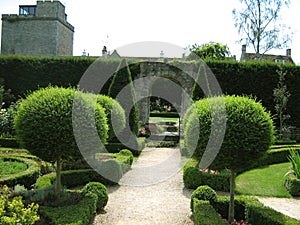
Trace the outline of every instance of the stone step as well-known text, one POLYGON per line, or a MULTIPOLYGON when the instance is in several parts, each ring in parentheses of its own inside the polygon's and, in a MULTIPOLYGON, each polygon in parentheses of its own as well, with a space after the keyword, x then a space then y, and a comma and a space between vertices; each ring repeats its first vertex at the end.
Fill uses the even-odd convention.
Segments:
POLYGON ((173 141, 178 143, 180 138, 179 139, 179 135, 178 132, 163 132, 165 133, 157 134, 152 134, 149 138, 150 140, 157 141, 173 141))

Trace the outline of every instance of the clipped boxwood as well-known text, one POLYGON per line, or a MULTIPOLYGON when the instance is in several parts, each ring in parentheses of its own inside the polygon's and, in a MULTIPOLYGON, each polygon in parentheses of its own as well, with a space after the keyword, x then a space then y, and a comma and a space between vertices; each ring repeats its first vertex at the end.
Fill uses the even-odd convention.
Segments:
MULTIPOLYGON (((123 175, 131 166, 133 161, 133 157, 132 153, 128 150, 123 150, 119 153, 113 154, 106 154, 114 158, 107 161, 114 161, 115 166, 116 164, 118 169, 114 172, 113 178, 117 179, 119 180, 110 180, 95 171, 96 170, 90 169, 72 170, 62 171, 61 178, 62 176, 62 185, 68 187, 73 187, 79 185, 85 184, 92 181, 99 182, 109 185, 116 184, 123 175)), ((51 185, 55 183, 55 173, 51 173, 39 177, 36 182, 35 185, 36 188, 44 188, 51 185)), ((110 164, 111 162, 107 163, 110 164)), ((107 167, 110 168, 112 167, 107 167)))
POLYGON ((225 170, 223 170, 217 174, 202 173, 202 171, 200 171, 198 167, 199 163, 199 160, 195 158, 191 158, 190 160, 185 163, 183 171, 183 179, 185 187, 191 189, 195 189, 200 186, 203 185, 208 185, 212 188, 218 191, 223 191, 227 192, 229 191, 230 183, 230 175, 229 171, 225 170))
POLYGON ((19 145, 16 139, 17 138, 7 138, 1 137, 0 140, 0 146, 3 147, 11 148, 15 148, 19 147, 19 145))
POLYGON ((204 200, 194 199, 193 213, 194 217, 194 221, 196 225, 214 225, 212 224, 219 225, 228 225, 228 223, 224 221, 209 202, 204 200))
POLYGON ((77 204, 73 205, 66 206, 60 207, 56 207, 40 206, 40 214, 49 224, 56 225, 84 225, 89 224, 90 221, 96 213, 96 206, 98 198, 95 194, 91 195, 87 195, 80 201, 77 204))
POLYGON ((86 195, 95 194, 97 197, 97 202, 96 207, 97 205, 97 211, 102 210, 106 205, 108 201, 108 193, 106 187, 102 184, 98 182, 89 182, 89 183, 85 185, 82 189, 82 194, 86 196, 86 195))
POLYGON ((285 187, 288 192, 293 196, 300 196, 300 179, 297 179, 295 175, 293 174, 291 174, 287 176, 285 180, 285 187))
MULTIPOLYGON (((109 185, 116 184, 116 183, 109 180, 102 176, 92 169, 84 169, 80 170, 74 170, 62 171, 61 175, 62 179, 62 185, 68 188, 88 183, 88 182, 93 181, 101 182, 101 183, 109 185)), ((56 174, 54 173, 50 173, 52 174, 47 174, 38 178, 36 181, 35 186, 37 188, 44 188, 51 185, 55 183, 56 174)))
MULTIPOLYGON (((246 219, 248 223, 252 224, 267 225, 300 225, 300 221, 285 215, 272 209, 272 208, 265 206, 256 199, 252 197, 239 196, 235 198, 235 205, 236 219, 239 220, 246 219)), ((221 215, 222 219, 227 217, 229 202, 229 197, 225 196, 217 196, 217 198, 210 202, 216 212, 221 215)), ((195 195, 195 198, 190 200, 194 202, 193 206, 194 218, 198 220, 194 222, 200 225, 204 217, 195 216, 195 212, 198 213, 196 207, 199 207, 199 201, 204 199, 197 199, 195 195)), ((207 205, 210 201, 205 201, 207 205)), ((214 224, 220 224, 218 223, 211 223, 214 224)), ((209 211, 212 211, 211 207, 209 211)), ((206 212, 209 213, 214 213, 212 212, 206 212)))
POLYGON ((191 196, 191 200, 190 207, 193 213, 194 207, 194 200, 196 199, 200 200, 199 199, 207 201, 212 202, 216 201, 217 197, 217 195, 215 191, 210 187, 207 185, 203 185, 205 186, 200 186, 194 191, 193 192, 191 196))
POLYGON ((24 171, 20 172, 16 174, 4 175, 0 177, 0 184, 2 185, 6 185, 10 187, 13 187, 18 184, 23 185, 27 188, 29 189, 36 181, 39 176, 40 172, 40 168, 39 164, 35 161, 31 159, 27 158, 21 158, 13 156, 0 156, 5 160, 13 160, 21 162, 27 164, 27 169, 24 171))

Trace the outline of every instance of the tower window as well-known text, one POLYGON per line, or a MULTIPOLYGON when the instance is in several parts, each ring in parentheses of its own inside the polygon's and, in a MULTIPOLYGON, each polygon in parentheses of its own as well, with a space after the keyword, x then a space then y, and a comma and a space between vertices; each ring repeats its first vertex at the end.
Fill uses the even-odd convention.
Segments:
POLYGON ((19 14, 22 15, 35 15, 36 13, 36 6, 19 6, 19 14))

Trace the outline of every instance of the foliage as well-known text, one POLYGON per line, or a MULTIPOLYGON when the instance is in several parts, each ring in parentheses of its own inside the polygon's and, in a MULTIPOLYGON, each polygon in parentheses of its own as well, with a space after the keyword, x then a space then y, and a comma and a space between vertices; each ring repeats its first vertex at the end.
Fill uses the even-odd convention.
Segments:
POLYGON ((108 201, 108 193, 106 187, 102 184, 98 182, 89 182, 89 183, 85 185, 82 189, 82 191, 83 195, 87 195, 94 194, 96 195, 98 200, 97 201, 97 210, 99 210, 103 209, 106 205, 108 201))
MULTIPOLYGON (((84 185, 90 181, 99 182, 108 185, 116 184, 116 182, 108 179, 97 172, 93 169, 78 169, 72 170, 62 171, 61 175, 62 177, 62 185, 68 188, 73 187, 80 185, 84 185)), ((111 156, 113 161, 120 165, 117 167, 120 168, 114 172, 117 173, 116 177, 120 177, 130 168, 133 161, 133 157, 131 152, 127 150, 123 150, 118 153, 113 154, 109 153, 105 153, 105 156, 111 156)), ((55 182, 56 174, 54 173, 49 173, 38 178, 35 184, 35 188, 39 189, 40 188, 44 188, 51 185, 55 182)), ((96 159, 97 157, 100 155, 96 155, 96 159)))
POLYGON ((5 175, 18 173, 26 170, 27 168, 27 164, 23 162, 10 160, 2 160, 4 159, 0 157, 0 176, 5 175))
POLYGON ((230 174, 228 171, 224 170, 217 174, 213 174, 205 173, 201 172, 197 167, 189 167, 185 169, 184 168, 183 179, 185 187, 193 189, 195 189, 200 186, 206 184, 218 191, 223 191, 228 192, 229 190, 229 182, 230 174))
MULTIPOLYGON (((281 225, 296 225, 300 224, 300 221, 297 220, 284 215, 283 214, 265 206, 256 199, 252 197, 239 196, 235 198, 235 202, 236 220, 242 220, 246 219, 249 224, 253 224, 268 225, 272 224, 281 225)), ((197 204, 205 204, 204 209, 207 215, 215 214, 215 219, 220 218, 220 216, 211 211, 214 210, 219 214, 220 214, 222 218, 226 218, 228 210, 228 204, 230 200, 228 196, 217 196, 216 200, 209 202, 213 207, 214 208, 208 207, 209 201, 204 201, 200 199, 194 199, 194 218, 197 219, 196 224, 203 224, 200 222, 205 221, 205 216, 199 217, 195 214, 202 213, 196 208, 200 206, 197 204)), ((214 224, 223 224, 221 222, 214 224)))
POLYGON ((32 203, 27 206, 25 206, 22 200, 21 196, 14 197, 11 201, 9 195, 9 191, 7 186, 4 186, 0 191, 0 224, 5 225, 24 224, 29 225, 33 224, 37 221, 39 220, 38 210, 39 206, 36 204, 32 203))
MULTIPOLYGON (((185 133, 185 144, 188 149, 190 149, 195 139, 199 139, 197 145, 194 156, 200 159, 205 151, 210 136, 212 120, 211 122, 210 108, 221 100, 224 100, 226 108, 226 131, 222 146, 217 156, 209 168, 219 170, 227 168, 238 172, 244 168, 248 168, 256 162, 256 160, 263 156, 268 149, 273 139, 273 125, 270 116, 265 110, 260 103, 247 97, 229 96, 225 96, 224 98, 220 97, 200 100, 193 104, 196 109, 186 122, 185 133), (199 137, 195 137, 194 132, 196 128, 200 129, 199 137), (233 162, 244 162, 242 163, 231 163, 233 162)), ((222 119, 219 115, 216 119, 222 119)))
POLYGON ((129 66, 128 67, 127 61, 123 59, 120 64, 118 68, 116 73, 115 73, 109 89, 108 95, 113 98, 118 100, 125 111, 126 115, 126 118, 129 118, 129 123, 130 129, 135 136, 139 135, 138 134, 139 122, 139 112, 133 85, 132 81, 132 77, 129 66), (120 96, 119 94, 122 90, 122 94, 120 96))
POLYGON ((55 207, 43 206, 40 207, 40 211, 41 217, 49 223, 55 225, 84 225, 88 224, 91 219, 96 213, 96 208, 97 196, 95 195, 90 195, 86 196, 76 204, 59 207, 55 207))
MULTIPOLYGON (((4 161, 8 161, 7 160, 16 162, 20 162, 24 164, 26 164, 26 169, 17 173, 6 175, 1 175, 0 180, 0 184, 4 184, 10 187, 12 187, 18 184, 23 185, 25 185, 26 188, 30 188, 32 184, 34 184, 40 173, 40 168, 39 164, 35 161, 31 159, 27 158, 23 158, 14 156, 3 156, 4 161)), ((1 168, 0 170, 2 170, 2 166, 1 168)))
MULTIPOLYGON (((0 108, 2 108, 3 97, 4 93, 4 87, 1 83, 0 86, 0 101, 1 105, 0 108)), ((0 81, 1 81, 1 80, 0 79, 0 81)))
POLYGON ((297 179, 295 175, 294 174, 290 174, 285 177, 285 187, 288 192, 293 196, 300 196, 300 179, 297 179))
POLYGON ((105 110, 105 112, 107 116, 107 121, 109 129, 108 137, 108 141, 112 140, 115 136, 121 132, 125 127, 126 122, 125 113, 124 109, 121 106, 117 101, 112 98, 108 96, 102 95, 98 95, 97 99, 97 103, 101 105, 105 110), (111 122, 114 121, 114 123, 111 122))
POLYGON ((297 152, 294 150, 290 150, 290 156, 288 158, 291 164, 292 164, 290 173, 292 173, 297 177, 295 178, 300 179, 300 156, 299 152, 297 152))
POLYGON ((18 103, 12 103, 9 108, 2 110, 0 116, 0 135, 3 137, 15 137, 14 118, 17 112, 18 108, 20 104, 20 101, 16 102, 18 103))
MULTIPOLYGON (((40 87, 45 87, 50 84, 66 87, 76 87, 80 80, 82 75, 95 60, 91 57, 87 58, 75 57, 62 57, 54 58, 32 57, 8 56, 0 56, 0 76, 5 82, 5 90, 10 89, 13 96, 24 97, 29 92, 35 91, 40 87)), ((205 60, 206 64, 210 68, 217 79, 224 93, 231 95, 249 95, 256 96, 268 110, 275 114, 273 92, 277 85, 277 77, 276 72, 279 68, 279 64, 270 62, 245 62, 210 60, 205 60)), ((288 102, 287 109, 295 127, 300 127, 300 104, 298 104, 300 96, 300 67, 292 64, 281 65, 287 73, 286 78, 286 84, 291 94, 288 102)), ((115 73, 110 68, 117 68, 120 62, 119 58, 107 60, 102 59, 97 61, 100 69, 106 73, 111 74, 115 73)), ((182 63, 181 68, 191 65, 198 69, 197 62, 185 61, 175 61, 170 63, 175 66, 182 63)), ((139 73, 139 63, 129 65, 132 77, 136 77, 139 73)), ((107 94, 111 81, 109 80, 101 92, 107 94)), ((203 97, 200 92, 198 99, 203 97)), ((121 70, 125 74, 126 70, 121 70)))
POLYGON ((193 192, 191 196, 191 201, 190 205, 192 212, 194 207, 194 203, 193 201, 195 198, 201 200, 206 200, 210 202, 216 201, 217 197, 217 195, 215 191, 210 187, 207 185, 203 185, 205 186, 200 186, 195 190, 193 192))
POLYGON ((287 108, 287 104, 288 100, 291 95, 287 89, 287 87, 285 83, 286 71, 285 71, 281 68, 276 71, 279 76, 279 80, 277 86, 273 91, 274 100, 275 104, 275 110, 277 118, 279 122, 279 131, 278 138, 281 139, 283 138, 284 131, 289 128, 286 124, 286 120, 290 117, 286 112, 287 108))
MULTIPOLYGON (((61 160, 71 157, 80 157, 80 152, 74 137, 72 119, 81 122, 86 131, 94 129, 95 122, 99 137, 103 142, 106 140, 108 127, 104 110, 98 103, 94 107, 93 95, 80 92, 76 92, 76 103, 72 104, 75 96, 75 90, 71 88, 48 87, 39 90, 29 95, 22 102, 15 118, 15 125, 17 137, 23 147, 29 150, 32 154, 37 156, 46 161, 52 162, 56 162, 57 166, 57 171, 56 188, 58 193, 60 190, 60 180, 61 160), (72 118, 72 114, 74 110, 77 112, 76 118, 72 118)), ((92 142, 88 132, 85 132, 80 136, 86 141, 92 142)))
POLYGON ((210 225, 214 224, 223 225, 228 225, 227 221, 226 223, 221 217, 220 214, 217 213, 213 207, 208 201, 200 200, 196 198, 192 201, 194 201, 193 212, 194 217, 194 221, 196 225, 210 225))
POLYGON ((201 60, 207 59, 222 60, 226 58, 226 56, 230 56, 230 52, 228 46, 220 43, 211 42, 209 43, 203 44, 199 46, 198 44, 195 44, 188 48, 192 52, 188 57, 188 59, 193 60, 200 58, 201 60))
POLYGON ((266 153, 272 143, 274 130, 271 118, 262 105, 254 100, 246 97, 228 96, 223 97, 216 97, 197 101, 194 105, 196 109, 189 117, 189 121, 187 121, 185 129, 185 143, 187 148, 193 150, 193 145, 198 144, 193 155, 204 162, 211 161, 211 157, 203 159, 203 156, 208 157, 214 156, 215 148, 207 148, 207 144, 210 138, 211 133, 215 134, 219 132, 219 125, 217 130, 212 130, 212 124, 218 124, 224 120, 225 116, 220 114, 220 101, 224 101, 226 109, 226 129, 223 141, 218 153, 211 164, 209 168, 220 170, 227 168, 231 171, 230 186, 231 200, 230 202, 229 221, 233 222, 234 178, 236 173, 244 169, 249 168, 260 158, 266 153), (199 130, 198 136, 195 136, 195 130, 199 130), (214 111, 210 110, 214 107, 214 111), (214 113, 214 117, 210 114, 214 113), (198 139, 198 143, 194 142, 198 139), (236 162, 243 162, 241 163, 234 163, 236 162))
POLYGON ((280 12, 283 6, 289 6, 291 0, 241 0, 242 6, 243 6, 239 11, 236 9, 233 10, 233 17, 235 21, 235 25, 238 30, 239 34, 243 35, 240 41, 245 41, 247 45, 252 45, 255 52, 259 58, 261 52, 263 54, 266 52, 274 48, 282 48, 288 45, 291 40, 290 29, 285 26, 286 25, 280 23, 280 12))

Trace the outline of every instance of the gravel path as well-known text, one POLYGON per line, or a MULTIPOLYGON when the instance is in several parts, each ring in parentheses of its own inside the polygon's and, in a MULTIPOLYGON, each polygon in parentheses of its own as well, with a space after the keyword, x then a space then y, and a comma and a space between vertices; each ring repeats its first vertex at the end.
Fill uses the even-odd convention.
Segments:
POLYGON ((120 181, 120 185, 108 187, 109 195, 109 200, 104 213, 96 216, 93 224, 118 225, 164 225, 168 224, 177 225, 190 225, 194 224, 190 217, 190 200, 191 190, 185 189, 183 184, 180 157, 180 152, 178 148, 145 148, 137 161, 132 168, 120 181))
MULTIPOLYGON (((98 225, 102 224, 109 225, 170 225, 192 225, 194 224, 190 216, 190 198, 192 190, 184 188, 182 176, 182 163, 179 148, 145 148, 137 161, 121 180, 117 186, 108 186, 109 200, 104 212, 96 216, 92 225, 98 225)), ((300 220, 300 198, 277 198, 257 197, 262 203, 280 212, 296 219, 300 220)))

